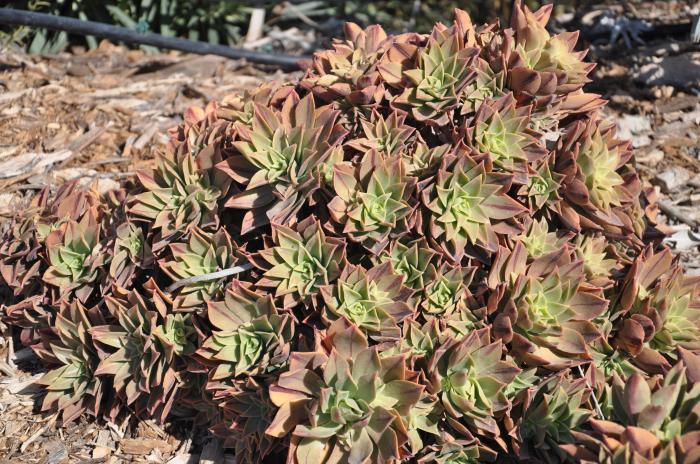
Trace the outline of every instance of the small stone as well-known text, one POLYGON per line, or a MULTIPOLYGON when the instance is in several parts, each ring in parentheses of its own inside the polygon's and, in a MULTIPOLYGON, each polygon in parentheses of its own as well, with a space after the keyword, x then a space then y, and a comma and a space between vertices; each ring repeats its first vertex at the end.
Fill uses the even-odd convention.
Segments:
POLYGON ((662 191, 666 193, 673 191, 686 184, 691 177, 690 172, 684 168, 680 167, 673 167, 657 175, 655 179, 661 187, 662 191))
POLYGON ((93 183, 93 188, 99 193, 103 195, 110 191, 115 190, 120 188, 120 183, 112 179, 106 178, 97 178, 93 183))
POLYGON ((620 138, 627 139, 634 135, 648 133, 651 129, 651 124, 648 118, 642 115, 624 115, 617 120, 619 130, 618 134, 620 138))
POLYGON ((75 168, 66 168, 54 171, 50 173, 51 178, 57 183, 63 183, 78 179, 82 180, 89 177, 93 176, 98 172, 93 169, 89 169, 77 167, 75 168))
POLYGON ((15 193, 0 193, 0 211, 7 212, 12 211, 12 206, 16 205, 17 200, 19 199, 19 195, 15 193))
POLYGON ((665 155, 663 151, 657 148, 644 153, 640 152, 636 157, 636 161, 643 164, 650 166, 655 166, 662 161, 665 155))
POLYGON ((99 459, 105 459, 111 455, 112 451, 111 449, 101 446, 96 446, 93 450, 92 454, 92 458, 96 460, 99 459))
POLYGON ((642 115, 624 115, 617 120, 618 130, 618 137, 624 140, 631 140, 634 148, 638 148, 648 146, 651 142, 649 135, 651 131, 651 124, 648 118, 642 115))

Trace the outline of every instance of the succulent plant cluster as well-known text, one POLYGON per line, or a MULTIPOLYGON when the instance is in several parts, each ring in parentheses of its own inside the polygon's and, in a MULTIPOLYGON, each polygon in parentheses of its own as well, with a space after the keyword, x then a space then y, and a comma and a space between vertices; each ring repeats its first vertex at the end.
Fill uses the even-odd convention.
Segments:
POLYGON ((0 243, 0 279, 5 297, 1 315, 45 363, 43 411, 58 411, 65 422, 84 414, 112 419, 130 413, 163 421, 189 414, 208 426, 241 462, 352 463, 598 462, 603 463, 700 462, 700 278, 686 277, 654 226, 654 208, 631 163, 632 152, 597 111, 606 102, 583 90, 592 67, 575 48, 577 34, 550 34, 545 28, 552 6, 534 12, 517 2, 510 27, 474 26, 466 13, 457 9, 452 25, 437 24, 430 34, 387 35, 380 27, 346 26, 346 39, 315 55, 312 66, 298 83, 266 84, 255 91, 187 111, 182 125, 171 131, 171 150, 124 188, 102 194, 68 184, 52 194, 45 190, 14 220, 0 243))

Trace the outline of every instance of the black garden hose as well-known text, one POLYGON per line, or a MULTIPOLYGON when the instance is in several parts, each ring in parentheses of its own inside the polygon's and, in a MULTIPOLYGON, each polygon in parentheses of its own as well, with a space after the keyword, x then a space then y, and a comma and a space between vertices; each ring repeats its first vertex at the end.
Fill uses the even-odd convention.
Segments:
POLYGON ((8 8, 0 8, 0 25, 25 26, 63 31, 73 34, 94 36, 135 45, 143 44, 165 49, 171 49, 196 54, 206 55, 210 54, 235 59, 244 59, 250 62, 274 66, 287 70, 302 69, 304 61, 311 59, 307 57, 265 53, 203 42, 165 36, 153 33, 142 33, 122 27, 96 22, 8 8))

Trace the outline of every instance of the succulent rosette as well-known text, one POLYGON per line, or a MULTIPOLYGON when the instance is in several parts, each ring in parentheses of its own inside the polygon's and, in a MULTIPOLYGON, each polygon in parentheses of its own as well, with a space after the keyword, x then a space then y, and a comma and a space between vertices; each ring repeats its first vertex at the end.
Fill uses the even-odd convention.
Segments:
POLYGON ((267 385, 256 382, 251 376, 243 384, 215 389, 212 400, 215 404, 220 417, 211 429, 212 433, 223 440, 223 447, 232 449, 239 462, 260 463, 270 456, 283 450, 283 441, 265 433, 275 415, 276 407, 271 401, 268 394, 267 385))
POLYGON ((42 399, 41 411, 59 411, 64 423, 78 419, 83 412, 97 417, 106 412, 107 399, 110 387, 97 374, 100 358, 89 331, 95 326, 104 323, 103 316, 97 308, 87 309, 77 300, 72 304, 63 306, 56 316, 52 334, 45 333, 40 345, 33 347, 35 352, 44 362, 54 367, 35 382, 44 387, 46 393, 42 399))
POLYGON ((401 335, 400 324, 405 320, 413 315, 414 310, 405 302, 414 291, 402 285, 403 277, 392 273, 390 263, 384 263, 367 270, 360 266, 347 265, 334 285, 321 287, 320 291, 327 310, 325 314, 326 319, 331 320, 344 317, 373 339, 379 341, 399 339, 401 335))
POLYGON ((39 290, 41 286, 41 262, 40 258, 41 244, 38 237, 35 222, 30 213, 26 216, 15 219, 3 236, 3 240, 0 244, 0 278, 3 284, 10 288, 14 296, 27 295, 39 290))
POLYGON ((425 239, 422 238, 405 243, 400 240, 396 240, 391 243, 389 250, 385 250, 378 260, 382 263, 385 262, 390 262, 395 273, 404 277, 404 286, 420 291, 432 280, 436 272, 434 261, 438 253, 431 248, 425 239))
POLYGON ((117 228, 114 243, 113 257, 110 263, 109 274, 116 284, 122 287, 127 287, 131 282, 138 268, 148 268, 152 266, 154 261, 154 257, 144 235, 143 230, 137 225, 131 222, 125 222, 117 228))
POLYGON ((554 232, 549 232, 549 222, 544 218, 537 220, 533 220, 530 224, 526 232, 516 237, 524 246, 530 258, 534 259, 538 259, 551 254, 561 252, 571 237, 571 234, 564 234, 560 236, 554 232))
POLYGON ((176 283, 182 280, 215 274, 203 280, 190 282, 180 288, 174 302, 176 307, 183 310, 192 311, 201 309, 207 300, 221 294, 222 284, 227 276, 216 276, 217 272, 225 270, 241 264, 235 261, 241 254, 230 238, 225 229, 220 229, 215 233, 211 234, 195 228, 190 235, 188 243, 174 243, 170 245, 171 257, 161 261, 160 265, 162 270, 176 283))
POLYGON ((424 141, 418 141, 412 148, 406 151, 402 152, 401 156, 407 175, 419 178, 421 180, 431 177, 435 168, 440 165, 441 161, 452 151, 452 147, 448 144, 444 144, 436 147, 429 147, 424 141))
POLYGON ((372 25, 364 29, 353 23, 349 22, 344 24, 345 40, 334 40, 331 50, 322 51, 315 54, 313 60, 313 70, 301 81, 301 85, 311 90, 314 94, 328 101, 343 99, 352 105, 362 106, 381 101, 384 91, 379 81, 379 75, 377 65, 380 59, 392 42, 382 27, 378 25, 372 25))
POLYGON ((617 259, 610 257, 614 256, 614 252, 609 250, 606 240, 601 236, 579 236, 576 241, 575 251, 577 256, 584 264, 584 270, 588 282, 595 286, 602 287, 608 287, 612 282, 611 277, 613 272, 618 269, 618 264, 617 259))
POLYGON ((424 287, 423 298, 420 304, 420 310, 425 317, 435 316, 440 317, 448 317, 456 312, 467 309, 467 299, 470 295, 468 288, 472 280, 475 268, 466 268, 457 266, 453 267, 443 264, 436 272, 434 278, 424 287))
MULTIPOLYGON (((73 287, 71 280, 75 276, 77 280, 74 284, 83 299, 89 297, 90 288, 81 288, 81 281, 99 277, 91 267, 100 265, 101 257, 90 253, 84 275, 77 268, 74 274, 60 257, 56 257, 56 276, 47 278, 55 281, 59 288, 59 295, 55 294, 53 285, 46 286, 43 278, 51 264, 47 249, 46 239, 51 233, 60 229, 66 230, 68 221, 79 223, 85 221, 98 222, 109 206, 100 204, 96 193, 78 190, 76 182, 69 182, 58 188, 52 197, 48 187, 38 193, 24 210, 14 218, 5 230, 0 243, 0 283, 6 296, 0 311, 0 319, 8 323, 22 328, 20 336, 24 345, 30 345, 39 341, 40 336, 38 332, 52 325, 61 305, 56 299, 60 297, 60 286, 73 287)), ((80 238, 65 249, 67 257, 74 244, 80 248, 80 238)), ((54 236, 54 251, 60 250, 60 246, 54 236)), ((93 237, 86 237, 92 241, 85 246, 93 246, 93 237)), ((55 236, 64 232, 56 232, 55 236)))
MULTIPOLYGON (((255 105, 270 106, 277 107, 295 90, 292 85, 275 82, 267 82, 254 89, 246 90, 242 93, 234 93, 224 96, 221 101, 215 106, 215 112, 217 117, 227 122, 240 122, 246 125, 250 126, 253 120, 255 105)), ((228 145, 220 146, 214 145, 213 148, 224 152, 228 145)))
POLYGON ((494 460, 494 452, 479 445, 472 440, 450 440, 442 444, 433 446, 436 449, 428 453, 417 461, 421 464, 426 464, 430 463, 441 464, 474 464, 482 462, 490 462, 494 460))
POLYGON ((377 254, 388 245, 390 237, 395 237, 407 232, 409 225, 408 218, 414 208, 409 202, 416 180, 405 176, 402 161, 397 157, 386 159, 376 151, 372 150, 366 154, 358 168, 347 165, 336 165, 334 169, 333 183, 336 196, 328 205, 328 211, 334 222, 343 225, 343 232, 354 241, 361 243, 372 252, 377 254))
POLYGON ((530 365, 546 367, 553 370, 558 370, 579 360, 591 358, 587 346, 602 335, 592 321, 606 310, 608 302, 603 296, 600 289, 586 285, 584 281, 583 263, 579 261, 572 261, 567 254, 561 254, 557 260, 547 266, 531 266, 528 272, 517 277, 510 297, 504 300, 501 311, 494 320, 495 332, 506 342, 511 343, 513 356, 530 365))
POLYGON ((401 339, 395 342, 381 352, 381 356, 392 356, 398 354, 405 354, 409 360, 414 364, 418 363, 425 364, 432 356, 442 336, 442 334, 437 320, 433 319, 421 325, 414 319, 408 319, 403 323, 402 330, 402 335, 401 339))
POLYGON ((173 353, 181 357, 191 355, 195 350, 196 345, 194 341, 197 337, 197 332, 192 321, 193 319, 191 315, 186 313, 181 313, 173 314, 171 313, 166 315, 162 323, 155 328, 153 332, 160 340, 167 350, 172 350, 173 353))
POLYGON ((522 198, 524 202, 528 204, 533 211, 538 211, 544 208, 555 211, 561 196, 559 193, 560 185, 564 177, 562 174, 552 171, 549 164, 554 157, 550 154, 538 163, 534 163, 532 171, 529 176, 527 184, 520 187, 518 191, 518 196, 522 198))
POLYGON ((264 374, 285 364, 289 355, 291 339, 294 331, 293 319, 288 315, 279 313, 275 307, 272 296, 262 294, 251 289, 250 286, 236 280, 226 290, 223 301, 209 302, 207 316, 213 328, 211 337, 204 341, 198 353, 203 362, 212 366, 210 378, 217 381, 239 377, 243 375, 250 376, 264 374))
POLYGON ((272 239, 273 245, 260 251, 255 263, 264 270, 263 276, 256 284, 261 287, 274 289, 275 298, 282 298, 284 307, 294 306, 297 302, 297 298, 304 300, 317 294, 320 287, 328 284, 339 276, 345 260, 345 245, 343 241, 336 238, 326 236, 319 222, 312 217, 297 225, 296 230, 281 226, 272 226, 272 239))
POLYGON ((586 386, 585 379, 571 379, 560 375, 553 377, 539 385, 528 405, 517 428, 517 438, 516 445, 519 449, 520 456, 526 459, 548 463, 565 462, 572 457, 569 452, 570 446, 578 442, 577 433, 593 414, 586 404, 589 396, 586 386))
POLYGON ((411 409, 406 419, 407 431, 409 438, 409 445, 411 453, 418 456, 425 447, 423 436, 427 437, 432 440, 440 435, 440 430, 438 426, 442 416, 443 412, 438 400, 432 396, 424 392, 423 396, 411 409))
POLYGON ((518 227, 504 222, 523 213, 526 209, 520 204, 505 194, 510 184, 509 180, 486 172, 483 162, 476 165, 469 157, 461 157, 450 166, 445 163, 438 173, 434 184, 423 190, 422 195, 423 202, 429 213, 429 230, 431 238, 437 242, 448 255, 457 260, 465 254, 465 249, 468 244, 477 245, 491 251, 496 251, 499 233, 506 234, 519 231, 518 227))
POLYGON ((345 145, 363 153, 374 150, 388 157, 399 155, 408 148, 409 142, 416 129, 406 124, 405 125, 406 115, 402 115, 397 112, 392 112, 389 116, 385 118, 377 111, 373 111, 369 121, 362 119, 360 122, 364 133, 364 137, 348 141, 345 145))
POLYGON ((222 192, 221 186, 212 184, 212 174, 207 170, 199 168, 195 155, 190 152, 180 152, 157 156, 155 168, 151 171, 139 171, 138 178, 145 191, 133 197, 128 212, 134 218, 151 223, 153 228, 159 230, 164 242, 168 242, 190 232, 194 228, 211 228, 217 225, 218 200, 222 192))
POLYGON ((683 362, 678 363, 662 377, 658 376, 648 379, 637 373, 633 374, 625 381, 614 375, 609 397, 608 414, 604 420, 592 420, 591 425, 609 455, 616 457, 624 455, 629 456, 629 461, 660 458, 667 462, 672 462, 677 458, 682 461, 683 457, 689 458, 700 451, 697 434, 700 425, 697 412, 700 407, 700 391, 694 378, 697 374, 697 355, 685 351, 683 362))
POLYGON ((89 330, 91 335, 101 353, 101 361, 94 374, 100 376, 111 376, 116 393, 127 405, 131 405, 138 411, 142 411, 164 422, 174 404, 182 381, 180 372, 183 368, 181 356, 193 352, 193 343, 196 337, 189 315, 183 315, 161 314, 158 309, 164 306, 162 301, 153 305, 156 309, 149 308, 149 301, 133 290, 122 298, 106 297, 105 303, 111 315, 116 319, 115 324, 94 326, 89 330))
POLYGON ((100 229, 95 211, 90 211, 78 222, 71 220, 64 223, 46 236, 46 249, 50 266, 44 272, 43 278, 45 282, 58 288, 58 300, 66 300, 71 294, 84 303, 92 294, 95 289, 95 283, 105 262, 106 256, 103 251, 100 242, 100 229))
POLYGON ((272 402, 280 408, 268 430, 268 434, 275 436, 291 435, 290 459, 294 462, 338 463, 343 462, 393 462, 400 458, 399 449, 409 441, 404 418, 421 398, 424 387, 411 380, 412 372, 407 369, 402 355, 381 359, 376 346, 370 348, 366 338, 358 328, 344 319, 338 319, 329 329, 318 352, 292 353, 289 371, 280 375, 276 384, 269 389, 272 402))
POLYGON ((494 437, 500 434, 496 417, 509 408, 509 401, 504 393, 504 388, 520 374, 520 369, 512 362, 502 360, 503 354, 503 344, 499 341, 492 342, 489 329, 481 329, 472 332, 460 341, 449 338, 438 347, 433 356, 428 367, 429 377, 429 391, 438 396, 447 414, 447 421, 456 430, 468 435, 464 428, 475 434, 494 437))
POLYGON ((320 166, 327 161, 335 146, 339 144, 347 132, 337 121, 340 113, 329 106, 317 108, 311 94, 301 99, 295 92, 286 98, 280 111, 256 104, 251 125, 236 123, 238 138, 234 145, 238 153, 217 165, 237 183, 246 186, 244 190, 229 197, 226 207, 246 210, 242 225, 242 234, 272 222, 286 225, 307 201, 307 197, 320 186, 320 166))
POLYGON ((696 350, 700 348, 700 278, 684 276, 680 267, 674 261, 670 250, 666 249, 656 254, 651 248, 647 248, 635 260, 627 275, 616 311, 620 314, 628 315, 620 325, 618 341, 625 349, 634 355, 647 348, 670 354, 679 346, 687 349, 696 350))
POLYGON ((476 74, 474 80, 465 89, 462 99, 463 100, 460 113, 463 115, 467 115, 475 113, 487 99, 497 99, 504 95, 505 81, 505 74, 503 71, 495 72, 491 67, 487 61, 480 57, 475 59, 475 70, 476 74))
POLYGON ((637 203, 641 187, 638 176, 626 165, 631 156, 630 144, 614 139, 614 125, 595 119, 573 122, 561 140, 561 147, 555 169, 564 176, 562 183, 563 195, 566 201, 558 203, 558 213, 568 227, 577 230, 583 228, 595 230, 602 230, 609 234, 628 234, 638 232, 630 215, 631 208, 637 203))
MULTIPOLYGON (((545 27, 552 12, 552 5, 546 5, 534 13, 518 0, 515 4, 511 21, 513 36, 507 37, 504 43, 509 76, 508 84, 520 99, 532 100, 550 103, 578 90, 588 82, 588 75, 595 65, 584 61, 586 51, 576 51, 575 46, 578 39, 578 33, 564 32, 552 37, 545 27)), ((594 100, 596 96, 589 96, 588 100, 594 100)))
POLYGON ((513 174, 514 183, 527 184, 530 164, 540 160, 546 156, 547 152, 539 142, 541 135, 530 129, 530 107, 516 107, 516 100, 511 93, 496 100, 486 100, 479 108, 469 127, 465 128, 467 144, 480 153, 486 154, 495 169, 513 174))
MULTIPOLYGON (((450 112, 459 104, 461 96, 473 77, 472 64, 478 52, 477 48, 472 47, 465 43, 465 32, 463 23, 456 21, 452 28, 441 25, 435 26, 424 49, 415 57, 415 67, 411 68, 391 59, 380 65, 380 72, 388 84, 402 88, 403 92, 392 100, 392 107, 409 112, 416 121, 436 126, 443 126, 451 121, 450 112)), ((408 47, 399 47, 408 52, 408 47)))

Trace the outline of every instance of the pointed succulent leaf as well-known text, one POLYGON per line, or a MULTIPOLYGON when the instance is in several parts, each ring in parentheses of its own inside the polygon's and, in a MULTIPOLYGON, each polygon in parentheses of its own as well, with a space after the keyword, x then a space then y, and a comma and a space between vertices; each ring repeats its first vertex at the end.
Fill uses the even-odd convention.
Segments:
POLYGON ((413 292, 404 286, 402 277, 393 273, 389 262, 366 270, 360 266, 347 265, 334 285, 321 287, 320 290, 327 309, 326 318, 331 321, 343 317, 347 319, 354 324, 373 339, 378 341, 399 339, 401 335, 400 326, 405 320, 413 315, 413 310, 405 301, 413 292))
POLYGON ((279 313, 271 296, 252 291, 249 286, 239 281, 234 281, 226 291, 223 302, 209 302, 207 314, 210 322, 214 328, 211 337, 204 341, 198 353, 205 363, 212 366, 210 378, 217 381, 247 375, 263 374, 280 367, 286 362, 289 355, 289 346, 294 330, 292 319, 289 315, 279 313))
POLYGON ((445 251, 455 259, 464 255, 467 244, 478 245, 488 250, 495 251, 498 243, 498 236, 493 227, 497 222, 515 217, 523 213, 526 209, 503 192, 507 189, 502 185, 496 184, 490 175, 486 173, 483 163, 476 164, 468 158, 462 157, 453 166, 439 170, 434 185, 423 191, 423 201, 430 215, 429 224, 431 237, 440 243, 445 251))
MULTIPOLYGON (((188 243, 174 243, 170 245, 172 257, 161 260, 160 267, 174 282, 184 279, 215 273, 242 264, 236 260, 240 255, 237 247, 232 243, 227 231, 223 228, 212 234, 196 229, 192 231, 188 243)), ((202 309, 206 301, 221 294, 226 277, 215 277, 187 284, 178 290, 178 294, 174 301, 175 306, 188 311, 202 309)))
POLYGON ((405 418, 422 397, 423 387, 411 380, 412 372, 407 369, 402 355, 381 359, 376 346, 368 347, 367 340, 359 329, 344 319, 339 319, 329 328, 327 338, 323 341, 324 351, 316 353, 292 353, 289 371, 281 374, 272 391, 271 399, 280 409, 268 432, 275 436, 291 433, 291 455, 294 462, 318 462, 323 463, 349 461, 390 462, 399 459, 399 449, 409 441, 405 418), (274 425, 281 424, 280 431, 274 425))
POLYGON ((341 240, 326 236, 319 222, 312 217, 297 225, 296 230, 282 226, 274 225, 272 229, 273 246, 259 252, 261 265, 265 272, 256 285, 273 289, 275 297, 282 298, 284 307, 295 306, 298 298, 303 300, 316 294, 322 285, 327 285, 338 277, 345 262, 345 243, 341 240))

